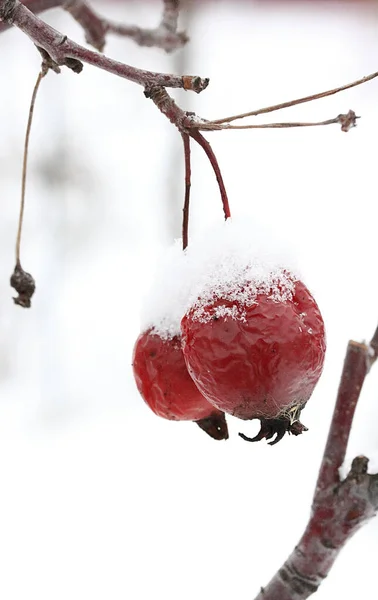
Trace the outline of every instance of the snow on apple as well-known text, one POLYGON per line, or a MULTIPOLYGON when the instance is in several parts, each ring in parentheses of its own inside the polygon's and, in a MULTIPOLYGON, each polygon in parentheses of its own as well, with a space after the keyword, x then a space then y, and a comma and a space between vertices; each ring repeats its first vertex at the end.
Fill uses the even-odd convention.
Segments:
POLYGON ((203 397, 217 409, 242 419, 261 419, 261 430, 253 441, 275 438, 273 443, 279 441, 287 431, 297 436, 306 429, 299 421, 301 411, 309 399, 322 372, 326 348, 324 324, 319 308, 305 284, 287 245, 278 241, 267 231, 244 219, 233 219, 219 225, 199 236, 193 238, 184 253, 177 244, 169 250, 153 285, 148 306, 143 313, 143 331, 150 331, 162 340, 175 340, 175 345, 182 335, 182 349, 189 374, 203 397))

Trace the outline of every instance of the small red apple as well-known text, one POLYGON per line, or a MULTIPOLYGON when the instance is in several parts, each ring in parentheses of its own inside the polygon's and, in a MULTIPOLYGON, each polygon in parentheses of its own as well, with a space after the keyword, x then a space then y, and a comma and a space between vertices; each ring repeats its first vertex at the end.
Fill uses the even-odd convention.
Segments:
POLYGON ((209 403, 199 391, 188 373, 181 347, 181 339, 178 335, 164 339, 150 328, 139 336, 134 347, 133 360, 133 370, 135 379, 139 392, 147 404, 158 416, 171 420, 188 420, 195 421, 199 427, 216 440, 228 439, 228 430, 224 413, 209 403))

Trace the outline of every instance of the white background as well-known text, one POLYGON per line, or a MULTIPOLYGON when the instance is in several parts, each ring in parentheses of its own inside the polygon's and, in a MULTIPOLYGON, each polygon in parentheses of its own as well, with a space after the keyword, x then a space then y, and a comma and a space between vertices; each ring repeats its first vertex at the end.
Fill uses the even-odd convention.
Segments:
MULTIPOLYGON (((139 307, 159 253, 179 234, 183 190, 183 165, 180 135, 135 85, 86 65, 81 76, 64 69, 60 77, 52 73, 43 81, 33 124, 22 263, 36 277, 37 289, 30 312, 13 305, 8 280, 13 268, 23 142, 29 102, 40 59, 28 39, 16 30, 0 35, 0 180, 1 200, 0 249, 0 596, 6 600, 162 598, 166 600, 253 598, 290 553, 307 523, 313 490, 334 403, 347 340, 370 338, 377 324, 376 157, 378 80, 325 100, 278 112, 271 120, 321 120, 354 109, 361 117, 357 128, 344 135, 337 126, 298 130, 225 132, 208 134, 220 162, 234 215, 248 214, 286 238, 297 254, 308 285, 317 298, 327 326, 328 350, 324 374, 302 418, 310 431, 299 438, 287 437, 277 446, 245 444, 236 434, 240 430, 253 435, 259 425, 229 419, 231 440, 215 443, 191 423, 170 423, 150 413, 135 389, 130 365, 133 344, 139 331, 139 307)), ((220 3, 197 4, 188 20, 190 47, 169 57, 159 50, 136 48, 131 41, 110 38, 106 54, 144 69, 210 76, 210 86, 202 95, 174 92, 181 106, 206 118, 218 118, 344 84, 378 69, 378 11, 362 3, 220 3)), ((375 596, 378 523, 373 521, 359 532, 343 551, 317 595, 318 600, 375 596)), ((199 230, 223 218, 214 175, 201 149, 193 149, 192 230, 199 230)), ((377 425, 378 369, 369 374, 357 412, 348 454, 378 455, 377 425)), ((160 3, 134 3, 124 7, 98 5, 99 11, 115 19, 152 27, 159 20, 160 3)), ((57 9, 44 18, 81 43, 84 34, 68 15, 57 9)))

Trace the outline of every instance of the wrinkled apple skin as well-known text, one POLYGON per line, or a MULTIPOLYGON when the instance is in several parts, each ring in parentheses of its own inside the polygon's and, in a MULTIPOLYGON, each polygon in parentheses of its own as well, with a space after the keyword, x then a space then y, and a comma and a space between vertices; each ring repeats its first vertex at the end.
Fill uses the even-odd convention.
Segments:
POLYGON ((147 404, 158 416, 171 420, 187 420, 194 421, 213 438, 219 440, 228 438, 228 430, 224 414, 208 402, 199 391, 188 373, 181 347, 181 338, 177 336, 166 340, 148 330, 139 336, 134 347, 133 358, 133 370, 135 379, 139 392, 147 404))
POLYGON ((217 300, 205 306, 204 313, 211 318, 204 323, 195 318, 193 309, 184 316, 181 323, 184 355, 189 372, 202 394, 218 409, 242 419, 274 419, 283 415, 293 406, 302 406, 308 401, 321 374, 324 362, 326 345, 323 319, 314 298, 302 282, 296 280, 292 300, 275 301, 264 294, 257 294, 256 303, 245 307, 245 320, 235 319, 229 316, 217 316, 217 306, 233 309, 234 301, 217 300))

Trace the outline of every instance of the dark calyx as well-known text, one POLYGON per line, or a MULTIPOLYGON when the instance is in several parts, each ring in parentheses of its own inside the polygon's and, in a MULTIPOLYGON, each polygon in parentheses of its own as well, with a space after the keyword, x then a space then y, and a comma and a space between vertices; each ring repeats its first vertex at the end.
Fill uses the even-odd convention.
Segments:
POLYGON ((18 294, 18 296, 13 299, 16 304, 25 308, 30 308, 31 304, 31 299, 35 291, 35 282, 31 274, 24 271, 18 262, 15 267, 14 271, 10 279, 10 283, 11 287, 15 289, 18 294))
POLYGON ((227 424, 224 413, 214 413, 208 417, 195 421, 199 427, 215 440, 225 440, 229 437, 227 424))
POLYGON ((308 430, 299 420, 292 422, 290 418, 284 417, 273 419, 260 419, 261 427, 259 432, 255 437, 251 438, 248 437, 242 433, 238 434, 243 440, 251 442, 256 442, 264 439, 268 440, 276 436, 274 440, 268 443, 271 445, 276 445, 284 436, 287 433, 297 436, 308 430))

